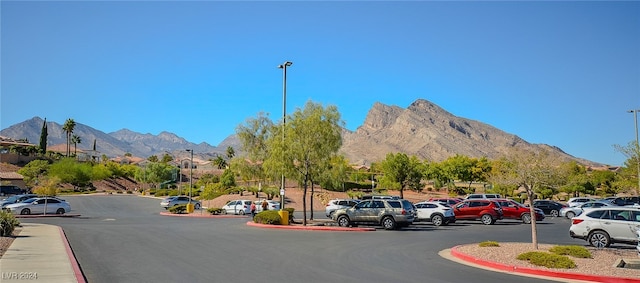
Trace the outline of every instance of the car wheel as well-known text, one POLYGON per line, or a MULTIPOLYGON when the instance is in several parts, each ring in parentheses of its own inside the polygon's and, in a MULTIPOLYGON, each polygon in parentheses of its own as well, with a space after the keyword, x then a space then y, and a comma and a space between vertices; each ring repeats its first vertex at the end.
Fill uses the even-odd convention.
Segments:
POLYGON ((22 209, 20 213, 22 215, 29 215, 30 213, 30 209, 26 208, 24 209, 22 209))
POLYGON ((440 226, 444 224, 443 217, 439 215, 434 215, 431 219, 432 224, 435 226, 440 226))
POLYGON ((490 214, 483 214, 481 218, 482 223, 486 225, 490 225, 494 223, 496 223, 495 222, 490 214))
POLYGON ((66 211, 62 208, 58 208, 56 211, 56 214, 64 214, 65 212, 66 211))
POLYGON ((247 213, 243 210, 245 209, 241 210, 239 214, 241 215, 245 215, 247 213))
POLYGON ((557 210, 551 210, 550 213, 551 216, 554 217, 558 217, 559 215, 559 211, 557 210))
POLYGON ((567 212, 566 215, 567 218, 570 219, 574 217, 575 217, 575 213, 571 212, 567 212))
POLYGON ((523 222, 523 223, 528 224, 532 223, 531 222, 531 215, 527 213, 523 214, 521 218, 523 222))
POLYGON ((388 230, 392 230, 396 228, 396 223, 394 219, 392 217, 388 216, 382 219, 382 225, 384 229, 388 230))
POLYGON ((227 214, 227 210, 226 209, 222 209, 222 214, 227 214))
POLYGON ((599 248, 603 248, 608 247, 611 243, 609 235, 606 232, 602 231, 594 231, 589 234, 589 235, 587 239, 590 244, 594 247, 599 248))
POLYGON ((200 209, 201 208, 201 204, 197 203, 196 203, 194 207, 196 209, 200 209))
POLYGON ((349 227, 350 223, 348 216, 342 215, 338 217, 337 222, 339 226, 344 227, 349 227))

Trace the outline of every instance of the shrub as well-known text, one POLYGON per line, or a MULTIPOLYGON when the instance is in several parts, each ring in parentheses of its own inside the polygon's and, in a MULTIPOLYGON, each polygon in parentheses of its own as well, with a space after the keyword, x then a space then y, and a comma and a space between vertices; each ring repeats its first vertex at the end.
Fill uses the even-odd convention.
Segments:
POLYGON ((213 215, 218 215, 218 214, 222 213, 222 208, 208 208, 207 211, 208 212, 213 215))
POLYGON ((273 210, 266 210, 268 211, 263 211, 257 214, 254 218, 254 222, 258 223, 265 224, 279 225, 281 222, 281 218, 277 211, 273 210))
POLYGON ((590 252, 585 247, 574 245, 571 245, 567 246, 555 246, 548 251, 552 253, 560 255, 568 255, 577 258, 590 258, 592 257, 590 252))
POLYGON ((542 266, 550 268, 562 268, 566 269, 575 268, 576 266, 575 262, 568 257, 563 255, 554 254, 545 252, 534 251, 532 252, 527 252, 519 255, 516 259, 523 260, 528 260, 532 264, 539 266, 542 266))
POLYGON ((15 227, 20 225, 20 223, 14 216, 14 215, 9 212, 1 210, 0 211, 0 236, 5 237, 11 236, 15 228, 15 227))
POLYGON ((294 221, 294 217, 293 214, 295 210, 295 208, 287 207, 286 207, 282 210, 288 211, 288 215, 289 221, 290 223, 294 221))
POLYGON ((500 246, 498 242, 492 241, 482 241, 484 242, 480 242, 479 245, 481 247, 498 247, 500 246))
POLYGON ((185 212, 187 208, 187 205, 185 204, 180 204, 182 205, 177 205, 169 208, 169 212, 176 214, 181 214, 185 212))

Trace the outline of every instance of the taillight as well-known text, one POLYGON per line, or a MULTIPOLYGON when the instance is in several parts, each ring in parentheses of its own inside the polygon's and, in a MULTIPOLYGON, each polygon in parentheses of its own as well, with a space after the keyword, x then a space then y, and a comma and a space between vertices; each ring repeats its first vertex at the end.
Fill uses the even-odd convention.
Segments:
POLYGON ((572 221, 572 225, 575 225, 580 223, 584 221, 583 219, 573 218, 572 221))
POLYGON ((402 215, 406 215, 407 214, 406 210, 402 209, 401 213, 402 215))

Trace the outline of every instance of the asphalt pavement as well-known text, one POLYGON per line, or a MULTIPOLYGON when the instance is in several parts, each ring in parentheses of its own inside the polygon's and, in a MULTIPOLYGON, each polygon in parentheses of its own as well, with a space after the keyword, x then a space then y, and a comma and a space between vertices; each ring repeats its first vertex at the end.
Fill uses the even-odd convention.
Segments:
MULTIPOLYGON (((61 227, 53 225, 30 223, 23 223, 21 232, 0 260, 1 282, 23 282, 27 280, 38 280, 39 282, 60 283, 76 282, 81 283, 87 282, 68 242, 65 234, 61 227)), ((497 272, 503 272, 510 267, 487 261, 480 261, 464 254, 453 247, 441 252, 440 256, 460 263, 497 272)), ((295 225, 281 226, 257 224, 247 220, 247 226, 262 229, 292 229, 315 230, 346 231, 351 228, 332 226, 307 226, 295 225)), ((556 272, 546 272, 541 269, 518 274, 525 276, 532 276, 552 280, 566 282, 586 282, 563 278, 556 272)), ((609 278, 600 278, 596 275, 582 279, 597 282, 611 282, 609 278)), ((640 283, 640 279, 631 278, 615 281, 640 283)), ((200 212, 189 215, 183 215, 180 217, 204 217, 200 212)), ((365 228, 357 228, 351 231, 374 231, 377 229, 365 228)), ((225 218, 230 217, 223 215, 219 218, 225 218)))

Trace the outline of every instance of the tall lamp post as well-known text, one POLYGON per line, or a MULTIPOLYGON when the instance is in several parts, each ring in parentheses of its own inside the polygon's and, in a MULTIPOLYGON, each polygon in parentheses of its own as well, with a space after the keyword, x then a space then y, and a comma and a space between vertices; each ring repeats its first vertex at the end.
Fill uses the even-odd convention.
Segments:
MULTIPOLYGON (((285 135, 286 113, 286 87, 287 67, 291 67, 292 63, 293 62, 287 61, 284 62, 284 63, 278 66, 278 68, 283 69, 283 115, 282 138, 283 144, 284 146, 285 139, 285 135)), ((285 180, 284 171, 281 176, 281 188, 280 193, 281 204, 280 206, 282 210, 284 207, 284 198, 285 184, 285 180)))
POLYGON ((190 185, 189 190, 189 204, 191 204, 192 192, 192 188, 193 182, 192 184, 193 176, 193 150, 191 149, 186 149, 187 152, 190 152, 190 176, 189 181, 190 185))
POLYGON ((640 189, 640 147, 638 131, 638 123, 637 114, 640 110, 640 109, 636 109, 634 110, 630 110, 626 111, 629 113, 633 113, 634 115, 635 130, 636 138, 636 143, 635 148, 637 167, 638 188, 639 191, 640 189))

